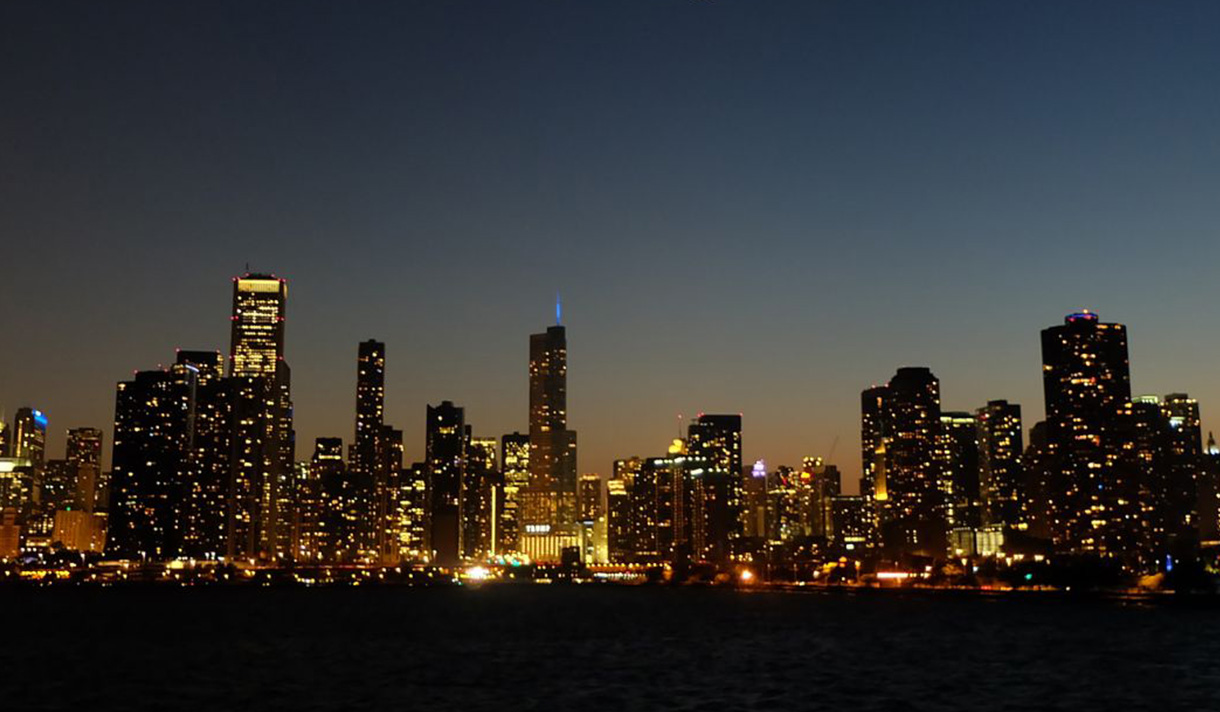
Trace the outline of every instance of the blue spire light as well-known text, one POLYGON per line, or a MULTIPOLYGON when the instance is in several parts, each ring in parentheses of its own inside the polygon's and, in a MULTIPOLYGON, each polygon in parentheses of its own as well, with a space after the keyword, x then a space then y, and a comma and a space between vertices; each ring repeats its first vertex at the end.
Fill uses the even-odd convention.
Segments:
POLYGON ((562 325, 562 307, 560 294, 557 291, 556 296, 556 305, 555 309, 556 321, 556 325, 562 325))

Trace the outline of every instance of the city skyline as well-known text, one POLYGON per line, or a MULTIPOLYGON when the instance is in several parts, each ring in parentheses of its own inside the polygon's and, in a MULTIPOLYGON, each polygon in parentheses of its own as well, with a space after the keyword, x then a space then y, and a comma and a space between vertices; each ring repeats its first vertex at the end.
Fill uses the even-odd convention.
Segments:
POLYGON ((351 433, 351 345, 372 337, 387 344, 386 420, 405 430, 408 459, 421 454, 424 404, 452 398, 490 432, 520 431, 527 394, 518 365, 523 334, 549 321, 553 294, 561 291, 572 331, 570 427, 581 432, 580 471, 608 474, 613 458, 651 453, 698 412, 744 412, 746 459, 795 464, 805 455, 830 456, 855 486, 858 390, 902 366, 930 366, 942 381, 944 408, 972 412, 994 398, 1022 405, 1029 424, 1042 417, 1036 331, 1084 307, 1130 325, 1134 393, 1189 392, 1203 404, 1204 431, 1217 427, 1208 405, 1220 401, 1213 363, 1220 339, 1206 326, 1218 259, 1216 100, 1215 4, 1183 2, 1170 11, 1135 3, 1071 3, 1032 14, 995 2, 963 12, 941 3, 888 4, 625 2, 612 14, 590 7, 391 4, 365 15, 305 4, 286 16, 267 6, 204 17, 191 9, 139 4, 66 14, 23 2, 0 6, 0 41, 7 48, 0 127, 20 140, 6 144, 0 233, 20 241, 23 265, 6 276, 0 319, 17 337, 0 350, 0 404, 9 416, 27 403, 50 414, 50 449, 59 451, 69 426, 109 427, 113 383, 168 359, 171 348, 225 350, 227 325, 216 320, 217 289, 244 264, 291 277, 294 288, 287 339, 300 439, 351 433))
MULTIPOLYGON (((820 457, 837 466, 845 477, 844 492, 857 493, 857 482, 864 474, 859 457, 851 454, 860 452, 862 444, 858 421, 859 389, 885 384, 875 379, 867 385, 848 386, 855 391, 854 403, 849 416, 853 421, 851 432, 834 434, 824 450, 799 450, 799 445, 788 442, 769 450, 751 443, 754 437, 766 438, 764 433, 755 433, 751 425, 751 413, 743 411, 744 458, 747 463, 765 459, 769 466, 799 464, 804 457, 820 457), (801 453, 786 459, 776 453, 801 453), (833 458, 828 458, 830 447, 834 452, 833 458)), ((487 396, 458 389, 469 396, 464 398, 459 396, 451 397, 438 393, 428 401, 419 403, 420 417, 412 418, 411 409, 400 403, 394 404, 393 382, 405 380, 398 372, 405 366, 396 363, 394 345, 384 346, 382 341, 377 342, 388 353, 380 357, 389 364, 383 377, 386 383, 383 389, 385 421, 403 425, 406 460, 422 461, 426 455, 424 431, 426 405, 450 399, 469 411, 468 402, 486 402, 490 400, 487 396), (418 420, 418 428, 412 428, 412 420, 418 420)), ((580 474, 589 472, 599 474, 604 480, 610 477, 614 460, 641 455, 663 449, 670 439, 669 433, 685 432, 685 427, 704 412, 717 412, 713 407, 684 412, 677 412, 652 433, 651 439, 634 450, 606 442, 608 437, 586 436, 596 441, 601 440, 602 451, 610 450, 613 454, 604 466, 587 466, 584 446, 578 462, 580 474)), ((302 414, 298 406, 294 415, 297 431, 296 461, 307 459, 309 446, 316 438, 339 437, 346 443, 352 442, 351 432, 356 419, 350 411, 350 403, 333 404, 333 412, 302 414), (346 430, 325 431, 317 429, 317 422, 342 422, 347 419, 346 430), (300 424, 302 420, 312 430, 303 431, 300 424)), ((66 447, 68 431, 74 428, 89 427, 99 428, 104 432, 113 429, 113 385, 109 387, 110 402, 101 409, 109 409, 110 416, 96 422, 72 422, 65 425, 50 409, 37 404, 22 403, 12 408, 10 404, 2 404, 8 412, 15 412, 21 408, 36 408, 50 423, 46 433, 46 452, 58 452, 66 447)), ((972 412, 996 400, 1007 400, 1025 411, 1023 430, 1026 437, 1033 425, 1044 418, 1042 395, 1041 375, 1038 371, 1036 395, 1023 401, 1000 397, 990 397, 979 403, 964 403, 940 398, 943 412, 967 411, 972 412)), ((1206 398, 1195 393, 1206 393, 1206 382, 1199 387, 1182 386, 1153 391, 1132 386, 1132 396, 1151 395, 1161 397, 1171 393, 1186 392, 1202 403, 1202 429, 1205 434, 1210 431, 1206 398)), ((518 417, 519 422, 510 421, 503 424, 485 424, 486 418, 478 418, 478 434, 495 434, 496 438, 505 433, 528 430, 528 419, 518 417)), ((292 335, 295 324, 293 318, 288 318, 284 350, 291 361, 292 335)), ((224 352, 223 348, 193 348, 179 347, 174 350, 179 354, 184 354, 224 352)), ((528 379, 517 373, 518 388, 526 392, 521 399, 523 409, 528 403, 528 379)), ((294 400, 301 391, 309 392, 311 386, 293 378, 294 400)), ((173 364, 168 362, 137 368, 133 372, 159 369, 170 370, 173 364)), ((891 370, 907 368, 931 368, 939 379, 943 371, 935 366, 895 365, 891 370)), ((557 302, 542 316, 554 319, 557 314, 557 302)), ((110 466, 110 452, 107 448, 103 453, 103 468, 110 466)), ((352 378, 347 390, 358 387, 358 378, 352 378)), ((225 370, 233 369, 232 359, 226 357, 225 370)), ((495 412, 503 409, 504 402, 501 401, 489 412, 495 412)), ((418 385, 407 384, 409 390, 419 391, 418 385)), ((1099 314, 1096 310, 1082 309, 1084 313, 1099 314)), ((371 343, 366 339, 361 339, 356 346, 371 343)), ((815 435, 813 439, 827 441, 827 437, 815 435)), ((655 424, 661 422, 656 417, 646 421, 655 424)), ((77 410, 98 411, 97 406, 77 410)), ((287 285, 291 280, 277 276, 287 285)), ((576 379, 577 384, 583 384, 585 379, 576 379)), ((578 411, 575 416, 578 423, 581 415, 578 411)), ((576 352, 579 360, 580 349, 578 345, 576 352)), ((586 377, 593 382, 597 377, 586 377)), ((579 385, 573 390, 579 393, 579 385)), ((720 411, 732 411, 730 407, 720 411)), ((725 373, 726 378, 734 375, 725 373)), ((1132 378, 1133 383, 1139 382, 1132 378)))

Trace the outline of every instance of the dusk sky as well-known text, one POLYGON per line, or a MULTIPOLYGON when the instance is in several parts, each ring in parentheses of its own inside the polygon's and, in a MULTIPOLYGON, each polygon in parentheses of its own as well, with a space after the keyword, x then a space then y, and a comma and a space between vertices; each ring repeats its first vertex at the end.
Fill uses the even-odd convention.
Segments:
POLYGON ((1129 326, 1134 393, 1188 392, 1200 399, 1205 429, 1220 428, 1220 331, 1215 328, 1220 251, 1220 3, 675 0, 400 2, 118 3, 5 2, 0 5, 0 335, 0 408, 40 407, 50 415, 50 457, 62 457, 67 427, 101 426, 111 444, 115 382, 173 360, 175 347, 228 350, 231 281, 246 266, 289 278, 287 359, 292 368, 299 458, 307 458, 316 436, 353 436, 357 342, 374 337, 387 343, 387 421, 405 430, 408 462, 423 459, 424 405, 450 399, 464 406, 477 436, 527 430, 527 336, 553 323, 555 293, 562 292, 569 345, 569 424, 580 433, 580 471, 607 474, 614 457, 662 455, 682 413, 743 412, 745 457, 777 465, 831 452, 853 493, 859 473, 859 393, 905 365, 927 365, 941 380, 944 409, 972 410, 997 397, 1021 403, 1028 429, 1043 413, 1038 332, 1083 307, 1129 326))

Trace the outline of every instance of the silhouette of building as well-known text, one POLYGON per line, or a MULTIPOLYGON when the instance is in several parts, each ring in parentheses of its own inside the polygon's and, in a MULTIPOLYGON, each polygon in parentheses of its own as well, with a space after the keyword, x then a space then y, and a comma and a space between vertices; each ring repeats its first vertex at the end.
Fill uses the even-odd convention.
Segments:
POLYGON ((461 489, 466 467, 466 434, 464 410, 449 401, 443 401, 439 406, 427 406, 426 429, 426 453, 431 497, 430 518, 431 522, 430 543, 434 553, 432 560, 440 566, 456 566, 460 561, 460 511, 461 489))

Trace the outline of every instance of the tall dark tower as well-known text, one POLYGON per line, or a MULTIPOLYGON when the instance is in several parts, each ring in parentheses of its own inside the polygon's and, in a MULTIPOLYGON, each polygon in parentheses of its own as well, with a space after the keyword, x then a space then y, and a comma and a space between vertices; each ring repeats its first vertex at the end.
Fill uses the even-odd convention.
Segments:
POLYGON ((431 503, 431 545, 434 552, 434 563, 443 566, 454 566, 460 562, 460 513, 461 487, 466 465, 466 439, 464 409, 444 400, 439 406, 427 406, 426 429, 426 451, 431 503))
POLYGON ((1121 554, 1116 548, 1123 523, 1125 502, 1118 463, 1123 450, 1117 436, 1121 428, 1120 413, 1131 400, 1127 335, 1123 324, 1100 322, 1097 314, 1087 311, 1067 315, 1064 324, 1041 331, 1048 454, 1051 470, 1046 484, 1052 538, 1059 549, 1107 556, 1121 554))
POLYGON ((876 505, 884 544, 890 553, 942 554, 946 548, 943 500, 938 484, 941 480, 937 455, 941 416, 938 380, 927 367, 901 367, 887 385, 866 390, 862 398, 862 412, 866 473, 869 467, 868 450, 872 449, 873 498, 876 505))
POLYGON ((290 555, 291 483, 295 439, 290 391, 290 372, 284 358, 287 281, 269 274, 249 274, 233 279, 230 362, 232 397, 233 453, 228 512, 228 558, 272 560, 290 555))
MULTIPOLYGON (((557 519, 553 524, 563 526, 574 524, 577 483, 576 433, 567 428, 567 351, 565 327, 558 323, 542 333, 530 335, 529 457, 530 487, 534 490, 546 490, 554 493, 557 519)), ((561 316, 557 302, 557 323, 561 316)))
POLYGON ((354 481, 354 489, 362 532, 357 535, 360 550, 370 552, 377 548, 383 531, 384 509, 379 503, 384 503, 386 488, 386 463, 382 453, 385 445, 382 441, 384 433, 384 395, 385 345, 372 339, 359 344, 357 369, 355 434, 349 457, 350 474, 354 481))

